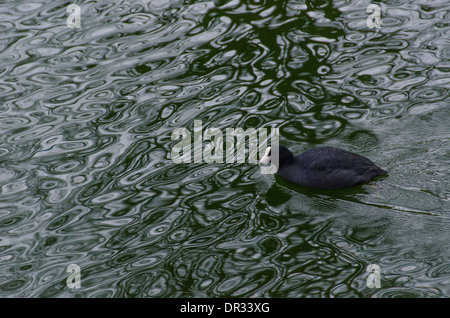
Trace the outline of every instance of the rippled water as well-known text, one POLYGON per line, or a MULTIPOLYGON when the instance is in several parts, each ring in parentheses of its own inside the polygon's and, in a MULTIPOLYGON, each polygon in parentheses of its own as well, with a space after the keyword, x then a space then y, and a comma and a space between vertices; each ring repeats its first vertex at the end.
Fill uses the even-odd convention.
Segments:
POLYGON ((370 29, 366 26, 368 1, 167 1, 73 1, 81 7, 81 29, 66 27, 68 1, 9 1, 0 3, 0 297, 365 297, 450 297, 450 198, 449 165, 450 9, 447 0, 372 1, 382 7, 381 29, 370 29), (333 145, 363 154, 390 172, 389 176, 357 188, 328 192, 292 188, 270 175, 262 175, 256 164, 174 164, 169 153, 178 141, 170 139, 174 129, 182 127, 193 131, 193 120, 202 120, 204 129, 280 127, 281 142, 297 153, 318 145, 333 145), (78 264, 81 269, 81 289, 69 289, 66 284, 68 264, 78 264), (381 266, 381 288, 366 287, 369 263, 381 266))

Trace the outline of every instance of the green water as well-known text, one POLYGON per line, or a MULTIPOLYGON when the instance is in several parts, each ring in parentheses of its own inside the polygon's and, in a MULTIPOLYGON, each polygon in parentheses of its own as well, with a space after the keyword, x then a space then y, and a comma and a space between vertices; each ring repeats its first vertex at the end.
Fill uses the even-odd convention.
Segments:
POLYGON ((130 1, 72 1, 81 7, 81 28, 67 28, 69 1, 3 1, 0 5, 0 281, 0 297, 450 297, 450 219, 449 144, 450 30, 448 1, 372 1, 381 7, 380 29, 367 27, 369 1, 130 1), (272 175, 261 175, 258 165, 247 163, 173 163, 170 151, 178 141, 171 138, 174 128, 185 128, 193 132, 194 120, 201 120, 205 129, 279 127, 280 141, 296 154, 319 145, 337 146, 366 156, 389 172, 389 176, 355 188, 326 192, 292 187, 272 175), (381 288, 367 287, 367 268, 371 263, 381 267, 381 288), (81 270, 81 289, 67 287, 68 265, 77 264, 81 270))

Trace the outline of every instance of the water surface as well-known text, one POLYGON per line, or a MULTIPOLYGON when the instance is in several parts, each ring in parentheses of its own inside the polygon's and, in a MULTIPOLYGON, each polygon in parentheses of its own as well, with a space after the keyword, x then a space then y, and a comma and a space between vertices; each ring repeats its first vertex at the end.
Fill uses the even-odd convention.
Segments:
POLYGON ((450 47, 449 5, 447 1, 371 1, 382 8, 381 29, 369 29, 366 23, 368 1, 89 1, 72 1, 81 7, 81 29, 66 27, 68 1, 48 1, 2 1, 0 9, 0 297, 449 297, 450 289, 449 119, 450 47), (175 128, 193 129, 194 120, 201 120, 205 129, 279 127, 282 143, 296 153, 321 145, 337 146, 366 156, 390 172, 388 176, 353 189, 325 192, 294 188, 271 176, 261 174, 257 165, 246 163, 208 163, 174 164, 169 151, 179 141, 170 139, 175 128), (74 263, 81 267, 81 289, 67 288, 67 266, 74 263), (368 265, 377 264, 381 270, 381 288, 367 288, 368 265))

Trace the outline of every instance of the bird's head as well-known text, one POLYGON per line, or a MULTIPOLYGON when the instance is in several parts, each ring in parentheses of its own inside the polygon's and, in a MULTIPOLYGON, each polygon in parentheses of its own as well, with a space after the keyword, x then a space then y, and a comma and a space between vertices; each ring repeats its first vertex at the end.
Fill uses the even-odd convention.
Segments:
POLYGON ((267 147, 267 148, 264 155, 261 159, 258 165, 262 165, 270 162, 275 164, 278 168, 281 165, 288 164, 292 163, 294 161, 294 157, 292 153, 289 149, 284 146, 275 144, 270 147, 267 147))

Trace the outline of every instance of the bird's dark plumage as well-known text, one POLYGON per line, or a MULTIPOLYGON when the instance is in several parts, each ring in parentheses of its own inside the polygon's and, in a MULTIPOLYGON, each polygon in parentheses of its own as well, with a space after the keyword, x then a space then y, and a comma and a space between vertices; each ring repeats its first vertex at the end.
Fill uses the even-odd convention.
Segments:
POLYGON ((367 182, 376 177, 387 173, 386 171, 378 167, 369 159, 357 154, 348 151, 333 147, 320 147, 311 149, 295 157, 289 149, 280 145, 274 145, 271 149, 278 146, 279 152, 279 164, 277 174, 282 178, 290 182, 304 186, 320 189, 334 189, 350 187, 367 182))

